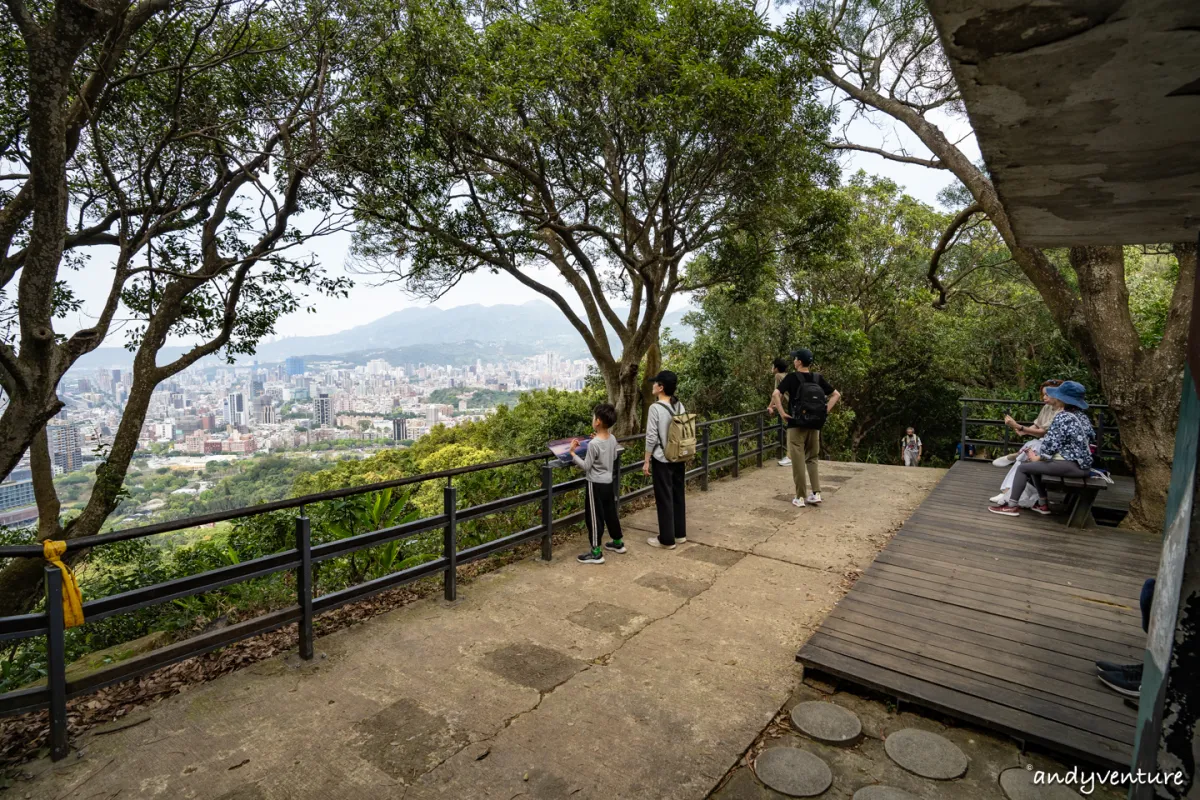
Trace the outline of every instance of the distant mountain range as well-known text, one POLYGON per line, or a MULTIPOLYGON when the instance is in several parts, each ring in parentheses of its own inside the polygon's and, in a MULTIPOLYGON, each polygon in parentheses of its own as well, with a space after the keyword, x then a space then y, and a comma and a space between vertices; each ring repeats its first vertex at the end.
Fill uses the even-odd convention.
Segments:
MULTIPOLYGON (((557 308, 538 300, 519 305, 467 305, 446 309, 429 306, 401 309, 377 320, 334 334, 285 338, 260 344, 255 355, 239 357, 239 363, 277 363, 290 356, 319 357, 339 356, 356 364, 374 358, 384 358, 393 364, 421 362, 440 363, 469 363, 502 355, 519 357, 553 350, 565 357, 582 358, 589 355, 583 340, 557 308)), ((133 355, 121 347, 102 347, 78 360, 75 369, 131 368, 133 355)), ((682 323, 683 311, 668 313, 662 326, 678 338, 690 341, 693 331, 682 323)), ((167 347, 161 351, 160 364, 180 355, 185 348, 167 347)), ((218 360, 210 358, 201 364, 216 364, 218 360)))

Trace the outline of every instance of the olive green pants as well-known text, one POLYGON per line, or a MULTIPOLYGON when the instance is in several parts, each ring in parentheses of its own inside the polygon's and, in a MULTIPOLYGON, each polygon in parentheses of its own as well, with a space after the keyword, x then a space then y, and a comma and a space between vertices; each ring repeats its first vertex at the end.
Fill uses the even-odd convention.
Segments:
POLYGON ((787 453, 792 462, 791 466, 796 493, 796 497, 803 499, 808 495, 806 475, 814 493, 821 492, 818 461, 819 455, 820 431, 816 429, 796 428, 787 428, 787 453))

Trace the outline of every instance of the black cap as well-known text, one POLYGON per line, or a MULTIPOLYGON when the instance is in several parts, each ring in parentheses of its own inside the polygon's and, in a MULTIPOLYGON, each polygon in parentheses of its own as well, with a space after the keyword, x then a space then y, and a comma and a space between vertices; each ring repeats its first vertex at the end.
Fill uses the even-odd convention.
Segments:
POLYGON ((791 355, 794 360, 799 360, 803 366, 810 366, 813 361, 813 353, 809 350, 804 348, 800 348, 792 351, 791 355))

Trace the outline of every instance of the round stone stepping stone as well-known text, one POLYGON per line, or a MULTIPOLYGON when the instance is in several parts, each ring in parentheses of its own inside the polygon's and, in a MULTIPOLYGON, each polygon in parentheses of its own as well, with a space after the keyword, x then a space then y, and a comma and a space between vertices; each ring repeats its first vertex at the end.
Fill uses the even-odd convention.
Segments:
POLYGON ((861 788, 853 795, 852 800, 921 800, 916 796, 898 788, 882 785, 874 785, 861 788))
POLYGON ((927 731, 909 728, 901 730, 887 736, 884 743, 887 755, 902 768, 919 776, 936 780, 948 780, 960 777, 967 771, 968 758, 958 747, 944 737, 927 731))
POLYGON ((793 797, 810 797, 818 795, 827 790, 832 783, 832 773, 828 765, 815 755, 794 747, 779 746, 763 751, 754 761, 754 771, 758 778, 771 789, 793 797))
POLYGON ((1004 770, 1000 775, 999 782, 1005 796, 1010 800, 1080 800, 1080 795, 1076 792, 1063 784, 1034 784, 1035 771, 1019 767, 1004 770))
POLYGON ((831 702, 812 701, 800 703, 791 710, 791 720, 797 729, 814 739, 827 744, 846 745, 855 743, 862 734, 862 726, 860 720, 854 713, 831 702))

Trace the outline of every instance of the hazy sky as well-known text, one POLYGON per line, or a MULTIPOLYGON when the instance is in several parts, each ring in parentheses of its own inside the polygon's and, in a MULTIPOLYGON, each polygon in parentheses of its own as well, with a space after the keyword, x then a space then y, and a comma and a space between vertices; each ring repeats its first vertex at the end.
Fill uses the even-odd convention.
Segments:
MULTIPOLYGON (((335 333, 375 320, 404 307, 427 304, 426 300, 406 295, 399 286, 381 285, 370 276, 350 275, 356 284, 347 298, 329 298, 314 294, 308 300, 317 313, 298 312, 279 321, 275 338, 335 333)), ((949 172, 890 161, 871 154, 847 152, 842 157, 844 179, 859 169, 872 174, 890 177, 917 199, 936 206, 938 193, 955 179, 949 172)), ((460 283, 436 304, 446 308, 469 304, 522 303, 545 298, 505 274, 493 275, 482 271, 460 283)), ((104 269, 97 258, 88 268, 67 277, 85 303, 84 311, 56 325, 64 332, 92 324, 105 295, 111 273, 104 269)), ((886 118, 875 122, 859 119, 852 124, 849 133, 854 143, 895 149, 899 144, 915 155, 928 155, 923 147, 906 129, 901 132, 886 118)), ((331 275, 345 275, 350 236, 344 234, 312 241, 310 247, 331 275)), ((966 137, 961 145, 974 161, 979 159, 978 150, 966 119, 941 117, 938 121, 951 140, 966 137)), ((570 295, 570 291, 561 279, 544 270, 541 280, 570 295)), ((119 331, 109 337, 106 345, 122 346, 125 337, 119 331)), ((675 309, 686 305, 688 299, 680 296, 671 306, 675 309)))

